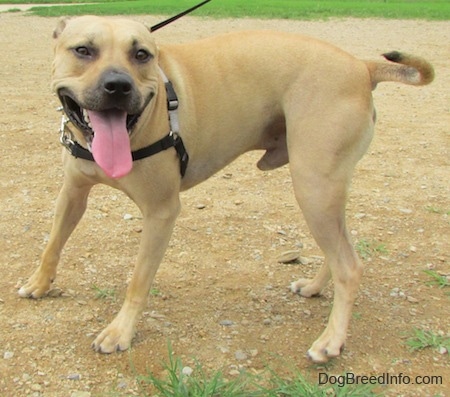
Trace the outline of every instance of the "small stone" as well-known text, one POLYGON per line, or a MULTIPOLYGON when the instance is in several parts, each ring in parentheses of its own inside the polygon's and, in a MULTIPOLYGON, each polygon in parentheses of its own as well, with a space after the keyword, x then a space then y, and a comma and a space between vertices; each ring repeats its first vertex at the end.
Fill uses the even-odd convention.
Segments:
POLYGON ((240 361, 245 360, 246 360, 248 356, 247 355, 246 353, 241 350, 239 350, 235 352, 235 358, 240 361))
POLYGON ((419 300, 411 296, 407 296, 407 298, 406 298, 408 302, 413 303, 418 303, 419 301, 419 300))
POLYGON ((404 208, 399 208, 399 211, 404 214, 410 214, 414 211, 412 209, 404 208))
POLYGON ((22 376, 22 380, 23 382, 27 382, 31 380, 31 376, 29 374, 25 373, 22 376))
POLYGON ((305 265, 311 264, 313 261, 312 259, 305 257, 300 256, 298 260, 299 260, 300 264, 305 265))
POLYGON ((184 366, 182 370, 182 374, 186 376, 191 376, 193 372, 193 369, 191 367, 187 366, 184 366))
POLYGON ((391 290, 390 295, 392 297, 400 297, 404 298, 405 297, 405 293, 404 292, 399 289, 401 288, 396 287, 391 290))
POLYGON ((280 256, 279 256, 277 261, 280 263, 282 263, 286 264, 296 262, 300 257, 300 251, 296 250, 291 250, 283 252, 280 256))
POLYGON ((13 358, 14 354, 14 352, 13 352, 8 351, 4 352, 3 358, 8 360, 9 359, 13 358))
POLYGON ((57 298, 55 297, 60 297, 63 293, 62 289, 58 288, 54 288, 50 290, 47 295, 48 297, 52 297, 57 298))
POLYGON ((258 355, 259 351, 256 349, 252 349, 251 348, 250 353, 252 357, 256 357, 258 355))
POLYGON ((410 246, 409 250, 412 252, 415 252, 413 253, 417 252, 417 248, 414 246, 410 246))
POLYGON ((132 215, 127 213, 127 215, 126 213, 123 217, 124 220, 132 220, 133 218, 133 216, 132 215))
POLYGON ((81 379, 81 375, 80 374, 76 374, 77 373, 73 374, 69 374, 67 377, 67 379, 72 380, 79 380, 81 379))
POLYGON ((263 320, 263 324, 266 325, 266 326, 271 324, 272 323, 271 319, 267 318, 263 320))
POLYGON ((198 209, 202 209, 206 208, 206 204, 202 203, 200 203, 196 205, 195 208, 198 209))
POLYGON ((439 349, 439 353, 443 355, 446 354, 448 354, 448 349, 446 347, 442 346, 440 346, 439 349))
POLYGON ((229 371, 229 375, 232 376, 236 376, 240 375, 240 371, 236 369, 233 369, 229 371))
POLYGON ((231 320, 222 320, 221 322, 220 320, 220 325, 225 326, 230 326, 234 325, 234 322, 231 320))
POLYGON ((117 386, 118 389, 126 389, 128 386, 127 382, 123 381, 120 381, 117 386))
POLYGON ((42 390, 42 386, 39 384, 32 384, 31 387, 30 387, 32 391, 40 391, 42 390))

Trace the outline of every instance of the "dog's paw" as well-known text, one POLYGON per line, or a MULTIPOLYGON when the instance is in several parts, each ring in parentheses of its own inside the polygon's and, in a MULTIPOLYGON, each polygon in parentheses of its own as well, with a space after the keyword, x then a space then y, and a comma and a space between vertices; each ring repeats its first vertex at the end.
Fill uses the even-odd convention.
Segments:
POLYGON ((19 296, 25 298, 32 298, 36 299, 41 298, 47 295, 49 291, 51 286, 52 280, 44 276, 37 272, 30 278, 26 284, 21 287, 18 291, 19 296))
POLYGON ((307 354, 308 359, 309 359, 315 363, 324 363, 328 362, 332 358, 337 357, 343 352, 345 345, 345 340, 341 340, 338 338, 333 338, 326 336, 322 335, 318 340, 316 340, 308 351, 307 354))
POLYGON ((127 327, 123 327, 123 328, 115 326, 113 322, 99 334, 92 344, 91 347, 97 352, 105 354, 110 354, 116 352, 124 351, 130 348, 134 332, 127 327))
POLYGON ((300 279, 296 281, 291 283, 290 288, 292 292, 300 295, 307 298, 319 295, 322 289, 322 287, 314 284, 313 280, 307 279, 300 279))

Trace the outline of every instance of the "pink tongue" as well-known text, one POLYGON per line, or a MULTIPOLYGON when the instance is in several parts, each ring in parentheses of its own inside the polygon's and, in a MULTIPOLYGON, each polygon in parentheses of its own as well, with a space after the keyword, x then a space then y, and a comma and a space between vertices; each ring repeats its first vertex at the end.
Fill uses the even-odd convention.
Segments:
POLYGON ((130 172, 132 168, 132 160, 129 137, 126 125, 126 112, 117 109, 113 109, 99 112, 93 111, 88 111, 88 113, 94 133, 94 137, 92 143, 92 152, 95 161, 110 178, 119 178, 124 176, 130 172))

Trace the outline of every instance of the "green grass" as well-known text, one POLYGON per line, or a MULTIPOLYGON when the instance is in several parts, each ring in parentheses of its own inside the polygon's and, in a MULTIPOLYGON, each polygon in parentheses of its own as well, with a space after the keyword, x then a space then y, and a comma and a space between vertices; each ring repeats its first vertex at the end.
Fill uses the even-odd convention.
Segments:
MULTIPOLYGON (((410 19, 450 20, 450 2, 446 0, 337 0, 213 0, 208 4, 195 11, 193 15, 221 18, 229 17, 233 18, 244 17, 296 19, 327 19, 331 17, 387 18, 410 19)), ((112 15, 149 14, 172 15, 184 10, 201 1, 199 0, 145 0, 125 1, 101 0, 97 4, 47 7, 35 7, 32 11, 35 15, 46 16, 76 15, 85 14, 112 15)), ((65 1, 57 0, 36 0, 25 2, 34 4, 45 3, 83 3, 82 0, 65 1)), ((24 3, 20 0, 0 0, 0 3, 24 3)))
POLYGON ((384 243, 378 243, 362 238, 356 243, 355 248, 361 257, 361 258, 365 260, 377 254, 385 254, 389 253, 384 243))
POLYGON ((319 384, 319 379, 312 381, 308 380, 296 370, 290 371, 290 376, 285 378, 280 376, 275 372, 269 369, 261 374, 255 375, 243 370, 236 376, 225 376, 221 370, 209 373, 197 362, 194 368, 185 367, 180 358, 174 356, 169 342, 169 362, 162 365, 166 376, 162 379, 149 372, 144 375, 136 375, 140 389, 140 396, 145 397, 270 397, 374 397, 382 395, 374 391, 375 385, 348 385, 333 383, 319 384))
POLYGON ((439 335, 431 331, 414 328, 414 335, 405 342, 408 347, 410 351, 417 351, 422 350, 428 348, 439 349, 442 347, 449 351, 450 351, 450 338, 445 336, 439 335))
POLYGON ((92 288, 95 292, 95 299, 108 299, 114 301, 115 301, 116 297, 116 293, 114 289, 105 288, 101 288, 94 284, 92 288))
POLYGON ((435 271, 431 270, 424 270, 424 273, 431 277, 433 279, 426 284, 432 285, 436 285, 440 287, 438 288, 450 287, 450 282, 447 277, 439 274, 435 271))
POLYGON ((444 210, 440 208, 438 208, 430 205, 425 207, 426 210, 431 213, 440 214, 450 215, 450 211, 448 210, 444 210))

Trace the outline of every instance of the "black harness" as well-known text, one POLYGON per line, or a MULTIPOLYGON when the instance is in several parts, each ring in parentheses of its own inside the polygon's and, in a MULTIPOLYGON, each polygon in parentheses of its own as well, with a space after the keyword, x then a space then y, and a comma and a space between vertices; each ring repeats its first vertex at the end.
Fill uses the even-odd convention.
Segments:
MULTIPOLYGON (((178 108, 178 99, 171 82, 165 79, 165 86, 167 97, 167 106, 169 114, 170 130, 169 134, 158 141, 150 145, 132 152, 132 160, 137 161, 149 157, 173 147, 176 151, 180 164, 180 173, 183 178, 188 165, 189 157, 182 140, 178 133, 178 118, 176 112, 178 108)), ((91 152, 69 137, 66 133, 66 124, 68 120, 63 117, 61 125, 61 143, 69 152, 73 157, 91 161, 95 161, 91 152)))

